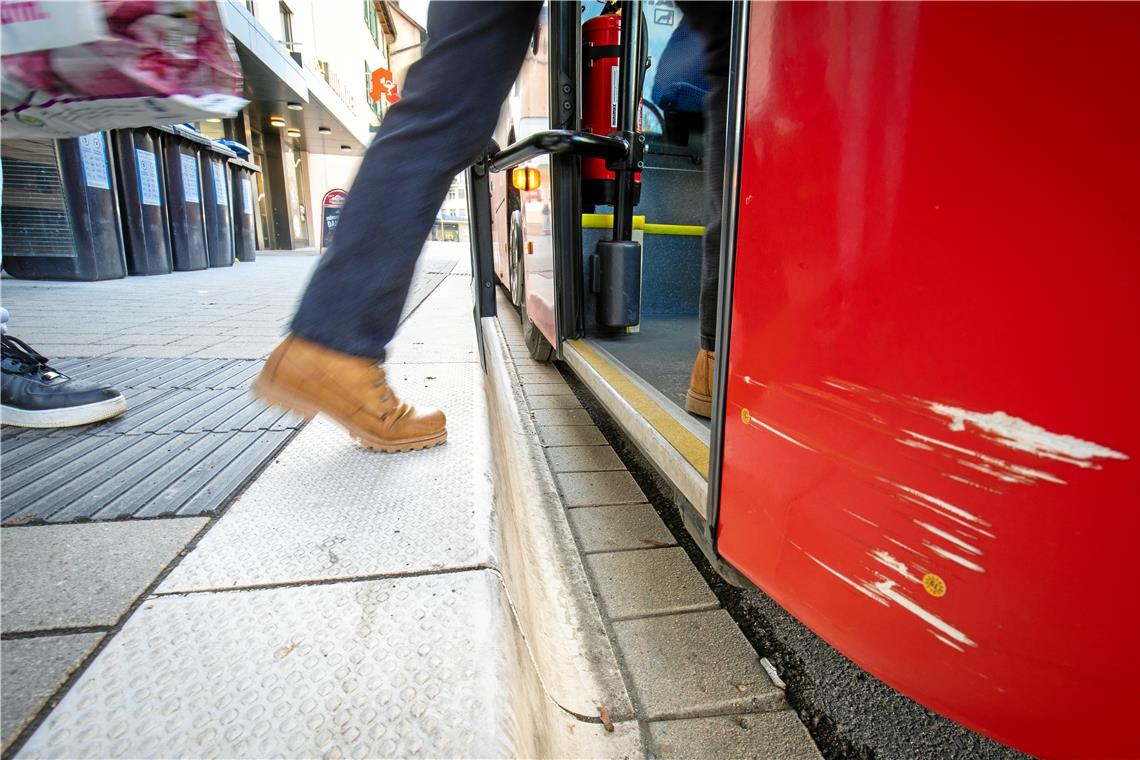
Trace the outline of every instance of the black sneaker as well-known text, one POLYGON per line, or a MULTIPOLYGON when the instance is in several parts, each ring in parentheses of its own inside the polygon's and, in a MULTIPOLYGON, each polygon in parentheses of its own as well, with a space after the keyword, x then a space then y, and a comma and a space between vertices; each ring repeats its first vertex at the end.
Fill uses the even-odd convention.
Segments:
POLYGON ((13 426, 39 428, 57 428, 84 425, 112 418, 126 411, 127 403, 121 393, 112 388, 74 380, 48 366, 46 358, 38 354, 23 342, 9 335, 2 335, 0 339, 2 347, 0 394, 0 423, 13 426))

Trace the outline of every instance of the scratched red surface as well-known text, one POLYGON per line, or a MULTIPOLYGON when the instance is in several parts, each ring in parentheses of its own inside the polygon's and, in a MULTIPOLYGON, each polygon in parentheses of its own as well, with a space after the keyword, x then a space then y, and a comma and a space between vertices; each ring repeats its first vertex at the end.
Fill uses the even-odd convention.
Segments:
POLYGON ((743 153, 719 547, 727 559, 815 631, 866 669, 920 702, 1000 741, 1045 757, 1134 756, 1140 670, 1134 649, 1140 600, 1137 541, 1140 530, 1140 405, 1137 401, 1140 263, 1140 4, 752 4, 747 77, 747 124, 743 153))

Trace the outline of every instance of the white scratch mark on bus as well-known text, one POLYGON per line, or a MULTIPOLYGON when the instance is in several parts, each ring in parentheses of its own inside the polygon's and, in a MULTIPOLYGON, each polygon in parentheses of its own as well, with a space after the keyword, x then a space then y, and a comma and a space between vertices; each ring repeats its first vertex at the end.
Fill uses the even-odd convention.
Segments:
POLYGON ((929 542, 924 541, 924 545, 939 556, 947 560, 955 563, 972 571, 980 573, 985 573, 985 569, 981 566, 952 552, 945 550, 940 547, 929 542))
POLYGON ((810 553, 805 551, 804 553, 812 560, 825 570, 859 593, 885 606, 890 606, 886 601, 869 588, 867 584, 859 584, 849 578, 826 564, 810 553))
POLYGON ((960 483, 997 495, 1002 495, 1001 491, 984 486, 969 479, 952 473, 943 473, 945 477, 960 483))
POLYGON ((913 520, 916 524, 933 534, 957 546, 963 550, 975 556, 980 556, 983 554, 982 550, 955 536, 934 526, 919 520, 913 520))
POLYGON ((935 631, 928 629, 928 632, 941 642, 954 649, 960 652, 965 652, 965 650, 956 643, 948 639, 935 631))
POLYGON ((984 473, 1008 483, 1025 484, 1033 484, 1037 479, 1064 486, 1064 480, 1050 473, 1016 464, 966 448, 908 430, 904 430, 909 436, 920 441, 968 456, 978 461, 957 459, 958 463, 984 473))
POLYGON ((917 440, 901 438, 896 438, 897 442, 908 447, 926 451, 934 451, 933 447, 927 444, 917 440))
POLYGON ((843 511, 855 518, 873 527, 877 528, 881 527, 878 524, 870 520, 847 509, 843 509, 843 511))
POLYGON ((892 537, 887 536, 886 539, 897 546, 915 555, 925 559, 927 558, 925 554, 892 537))
POLYGON ((1054 433, 1020 418, 1015 417, 1001 411, 985 413, 971 411, 931 401, 929 408, 939 415, 950 419, 949 429, 955 431, 966 431, 966 422, 987 433, 992 440, 1009 448, 1085 468, 1095 467, 1094 459, 1128 460, 1129 456, 1104 446, 1068 435, 1054 433))
POLYGON ((896 488, 902 492, 901 498, 917 505, 922 506, 940 515, 972 529, 990 538, 996 537, 980 526, 990 527, 990 523, 957 506, 913 488, 899 484, 878 475, 879 480, 896 488))
POLYGON ((754 417, 752 417, 750 422, 761 427, 784 440, 808 451, 815 452, 815 449, 801 442, 754 417))
POLYGON ((916 616, 939 631, 960 644, 976 648, 977 644, 971 640, 968 636, 937 616, 925 609, 897 590, 897 582, 889 579, 884 578, 879 582, 868 584, 869 589, 895 603, 907 611, 916 616))
POLYGON ((747 384, 763 388, 767 388, 766 384, 759 381, 755 380, 749 375, 742 376, 742 380, 747 384))
POLYGON ((908 565, 896 558, 888 552, 878 549, 870 551, 869 555, 879 563, 893 570, 912 582, 918 583, 922 582, 920 578, 912 574, 908 565))

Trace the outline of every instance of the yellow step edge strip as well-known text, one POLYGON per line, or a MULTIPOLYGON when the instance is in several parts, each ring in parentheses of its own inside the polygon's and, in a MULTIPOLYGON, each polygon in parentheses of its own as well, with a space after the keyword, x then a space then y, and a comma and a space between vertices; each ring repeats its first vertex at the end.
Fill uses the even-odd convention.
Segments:
MULTIPOLYGON (((647 234, 687 236, 703 236, 705 227, 697 225, 682 225, 647 223, 644 216, 633 216, 633 229, 642 230, 647 234)), ((611 229, 613 225, 613 216, 609 214, 582 214, 582 228, 587 229, 611 229)))
POLYGON ((582 340, 573 339, 566 342, 583 357, 598 374, 609 384, 676 450, 707 480, 708 476, 709 447, 688 430, 624 374, 582 340))

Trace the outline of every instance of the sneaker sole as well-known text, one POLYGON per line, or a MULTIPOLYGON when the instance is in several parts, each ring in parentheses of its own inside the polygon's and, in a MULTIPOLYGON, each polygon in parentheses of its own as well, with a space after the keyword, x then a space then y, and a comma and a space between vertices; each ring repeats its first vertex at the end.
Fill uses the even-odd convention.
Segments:
POLYGON ((81 426, 103 421, 120 415, 127 410, 128 405, 123 395, 96 403, 62 409, 42 410, 27 410, 0 404, 0 424, 17 427, 38 428, 61 428, 81 426))
POLYGON ((326 415, 347 431, 351 438, 367 449, 383 453, 400 453, 431 448, 443 443, 448 439, 446 430, 436 435, 418 439, 391 441, 380 439, 358 429, 341 417, 318 407, 305 398, 283 390, 264 381, 259 377, 251 384, 251 389, 255 396, 268 404, 286 409, 300 415, 307 421, 313 419, 318 413, 326 415))
POLYGON ((692 413, 705 418, 711 419, 711 413, 712 409, 711 398, 701 396, 690 391, 687 391, 685 399, 685 406, 686 410, 692 413))

